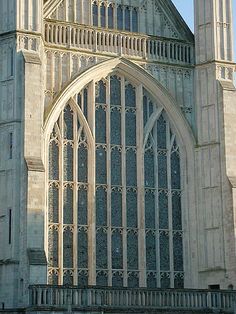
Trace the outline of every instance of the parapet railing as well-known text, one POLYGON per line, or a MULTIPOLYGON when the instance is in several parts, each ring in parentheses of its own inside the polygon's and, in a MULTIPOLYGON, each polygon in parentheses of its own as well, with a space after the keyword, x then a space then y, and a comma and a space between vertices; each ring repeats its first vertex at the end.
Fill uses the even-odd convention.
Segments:
POLYGON ((194 48, 193 44, 152 36, 148 36, 134 33, 120 32, 113 30, 88 27, 84 25, 63 22, 52 20, 45 20, 44 27, 45 42, 50 45, 55 45, 70 48, 87 50, 87 51, 105 53, 142 59, 172 63, 178 63, 182 64, 193 65, 194 61, 194 48))
POLYGON ((75 308, 86 308, 90 309, 95 308, 113 308, 118 310, 125 309, 161 309, 198 310, 217 310, 222 311, 225 313, 235 313, 236 291, 220 291, 198 290, 190 290, 186 289, 182 290, 166 289, 158 289, 152 290, 148 289, 110 288, 87 287, 83 288, 59 286, 39 285, 29 286, 30 296, 30 306, 35 307, 59 307, 66 308, 69 306, 75 308))

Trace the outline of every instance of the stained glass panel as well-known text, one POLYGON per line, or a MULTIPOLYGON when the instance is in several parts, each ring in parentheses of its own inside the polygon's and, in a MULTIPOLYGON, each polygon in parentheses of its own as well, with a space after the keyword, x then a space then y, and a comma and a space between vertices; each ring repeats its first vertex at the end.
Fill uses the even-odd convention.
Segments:
POLYGON ((138 13, 137 9, 133 9, 132 12, 132 32, 138 32, 138 13))
POLYGON ((112 108, 111 109, 111 122, 110 120, 111 126, 110 136, 111 138, 111 144, 120 145, 121 143, 121 114, 119 108, 115 107, 114 107, 112 108))
POLYGON ((97 268, 102 269, 106 269, 107 267, 107 235, 106 230, 102 229, 98 229, 96 235, 96 262, 97 268))
POLYGON ((161 276, 161 288, 166 289, 170 288, 170 274, 168 273, 162 273, 161 276))
POLYGON ((78 191, 78 224, 81 225, 87 225, 87 189, 86 191, 85 187, 80 187, 78 191))
POLYGON ((78 286, 84 287, 88 286, 88 272, 83 270, 81 271, 80 269, 78 276, 78 286))
POLYGON ((85 88, 83 93, 84 101, 84 106, 83 104, 84 109, 83 112, 86 119, 88 118, 88 90, 89 89, 85 88))
POLYGON ((107 174, 106 156, 106 150, 102 146, 98 146, 96 150, 96 182, 100 184, 106 184, 107 177, 106 172, 107 174))
POLYGON ((108 285, 108 281, 107 274, 104 272, 99 272, 97 275, 96 285, 99 286, 106 287, 108 285))
POLYGON ((128 269, 132 269, 134 270, 138 269, 138 233, 137 235, 135 231, 129 231, 127 235, 127 265, 128 269))
POLYGON ((101 27, 106 27, 106 9, 104 4, 102 3, 100 7, 100 13, 101 23, 101 27))
POLYGON ((99 143, 106 143, 106 112, 104 108, 100 106, 96 107, 96 142, 99 143))
POLYGON ((175 274, 174 283, 174 288, 177 289, 183 289, 184 287, 184 275, 181 273, 177 274, 175 274))
POLYGON ((160 232, 160 269, 163 271, 168 271, 170 268, 169 244, 169 233, 167 232, 160 232))
POLYGON ((73 149, 70 143, 68 143, 64 145, 64 180, 67 181, 73 181, 73 149))
POLYGON ((53 185, 49 187, 48 198, 48 216, 49 222, 51 222, 58 223, 59 215, 59 204, 58 202, 59 192, 58 188, 54 185, 53 185))
POLYGON ((125 30, 130 31, 130 21, 131 23, 130 18, 131 20, 130 15, 130 11, 129 7, 126 7, 125 10, 125 30))
POLYGON ((71 106, 67 105, 64 110, 64 139, 73 140, 73 112, 70 107, 71 106))
POLYGON ((135 146, 136 144, 136 117, 135 113, 131 112, 126 112, 126 145, 129 146, 135 146))
POLYGON ((55 228, 51 227, 49 230, 48 239, 48 260, 49 266, 54 267, 58 267, 58 232, 55 228))
POLYGON ((98 26, 98 7, 96 3, 93 3, 93 24, 94 26, 98 26))
POLYGON ((126 200, 127 218, 127 227, 134 228, 138 227, 137 226, 137 195, 136 191, 128 190, 127 189, 126 196, 126 200))
POLYGON ((148 119, 147 103, 147 97, 145 94, 143 97, 143 122, 144 128, 146 124, 148 119))
POLYGON ((48 284, 51 285, 58 285, 58 276, 56 272, 52 271, 51 271, 48 276, 48 284))
POLYGON ((112 286, 115 287, 123 287, 123 274, 121 272, 117 272, 113 274, 112 281, 112 286))
POLYGON ((122 192, 120 191, 112 191, 111 194, 111 214, 112 226, 117 227, 121 227, 122 225, 122 192))
POLYGON ((121 153, 117 147, 116 147, 112 149, 111 156, 111 184, 114 185, 120 185, 122 184, 121 179, 122 181, 121 174, 121 153))
POLYGON ((71 271, 65 271, 63 275, 63 284, 65 285, 72 286, 73 284, 73 277, 71 271))
POLYGON ((127 186, 136 186, 137 184, 137 174, 136 157, 136 153, 133 149, 130 149, 126 150, 126 182, 127 186))
POLYGON ((122 269, 123 267, 123 247, 122 234, 119 229, 115 230, 114 230, 112 234, 112 268, 115 269, 122 269))
POLYGON ((110 103, 111 105, 115 105, 120 106, 121 104, 121 84, 120 79, 116 76, 111 76, 110 79, 110 103))
POLYGON ((66 224, 72 224, 73 222, 73 190, 71 186, 66 186, 64 189, 64 194, 63 211, 63 223, 66 224))
POLYGON ((151 289, 153 289, 157 288, 157 281, 156 277, 154 273, 149 273, 147 276, 147 287, 151 289))
POLYGON ((103 226, 107 225, 107 193, 104 187, 98 187, 96 191, 96 222, 98 226, 103 226))
POLYGON ((87 147, 83 143, 79 145, 78 152, 78 181, 81 182, 87 182, 87 171, 88 173, 87 164, 87 157, 88 159, 87 153, 88 155, 87 147))
POLYGON ((86 230, 85 230, 81 228, 78 232, 78 267, 81 268, 87 268, 88 266, 88 241, 87 234, 86 230))
POLYGON ((154 191, 150 190, 146 190, 145 197, 145 220, 146 228, 150 228, 155 229, 155 220, 156 222, 155 213, 155 196, 154 191))
POLYGON ((56 142, 55 141, 51 141, 49 145, 49 180, 58 180, 59 178, 59 148, 56 142))
POLYGON ((147 270, 156 270, 156 240, 155 233, 151 231, 150 231, 146 233, 146 266, 147 270))
POLYGON ((63 233, 63 264, 64 268, 72 268, 73 266, 73 235, 72 231, 68 228, 66 228, 63 233))

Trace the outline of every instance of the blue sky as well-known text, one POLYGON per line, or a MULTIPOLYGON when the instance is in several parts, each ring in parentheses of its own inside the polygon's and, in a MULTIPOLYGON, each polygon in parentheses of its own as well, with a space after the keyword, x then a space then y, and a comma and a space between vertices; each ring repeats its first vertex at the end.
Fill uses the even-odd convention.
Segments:
MULTIPOLYGON (((193 12, 193 0, 172 0, 175 5, 187 23, 190 27, 193 32, 194 27, 193 12)), ((236 0, 232 0, 234 8, 233 7, 234 23, 234 46, 235 50, 234 59, 236 59, 236 0)))

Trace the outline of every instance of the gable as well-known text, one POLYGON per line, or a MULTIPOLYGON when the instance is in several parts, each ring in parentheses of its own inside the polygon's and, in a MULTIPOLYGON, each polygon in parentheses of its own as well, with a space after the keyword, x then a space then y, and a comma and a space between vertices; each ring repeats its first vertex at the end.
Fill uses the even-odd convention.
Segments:
MULTIPOLYGON (((112 7, 113 9, 113 16, 118 15, 118 8, 123 10, 123 29, 119 28, 119 30, 127 31, 126 27, 127 19, 126 12, 128 15, 128 20, 130 17, 130 24, 132 24, 132 15, 134 11, 138 13, 138 32, 150 35, 170 38, 188 41, 193 41, 193 35, 181 16, 173 4, 171 0, 112 0, 104 0, 99 2, 95 0, 46 0, 44 7, 44 17, 46 18, 69 22, 89 25, 93 25, 93 6, 97 5, 96 9, 99 13, 103 5, 105 8, 112 7)), ((98 20, 98 26, 104 26, 101 21, 98 20)), ((117 29, 119 25, 114 25, 111 29, 117 29)), ((107 8, 105 13, 109 15, 107 8)), ((118 16, 114 21, 115 24, 115 20, 118 20, 118 16)), ((128 29, 128 31, 132 31, 132 29, 128 29)), ((105 27, 109 28, 107 24, 105 27)), ((101 15, 97 13, 99 17, 101 15)), ((134 31, 137 32, 136 28, 134 31)))

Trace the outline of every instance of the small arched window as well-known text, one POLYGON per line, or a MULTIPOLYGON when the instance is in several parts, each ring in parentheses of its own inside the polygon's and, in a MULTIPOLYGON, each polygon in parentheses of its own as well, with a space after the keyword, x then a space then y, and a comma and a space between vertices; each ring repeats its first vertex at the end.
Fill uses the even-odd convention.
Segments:
POLYGON ((98 26, 98 6, 96 2, 94 2, 93 5, 93 24, 94 26, 98 26))
POLYGON ((138 32, 138 11, 135 7, 132 11, 132 31, 134 32, 138 32))
POLYGON ((123 28, 123 10, 122 6, 118 6, 117 11, 117 29, 122 30, 123 28))
POLYGON ((114 17, 113 19, 114 10, 112 5, 109 5, 108 10, 108 28, 112 28, 110 29, 114 28, 114 17))
POLYGON ((131 8, 127 7, 125 9, 125 30, 130 31, 130 21, 131 23, 130 18, 130 9, 131 8))
POLYGON ((100 16, 101 22, 100 26, 102 27, 106 27, 106 8, 104 3, 102 3, 100 9, 100 16))

